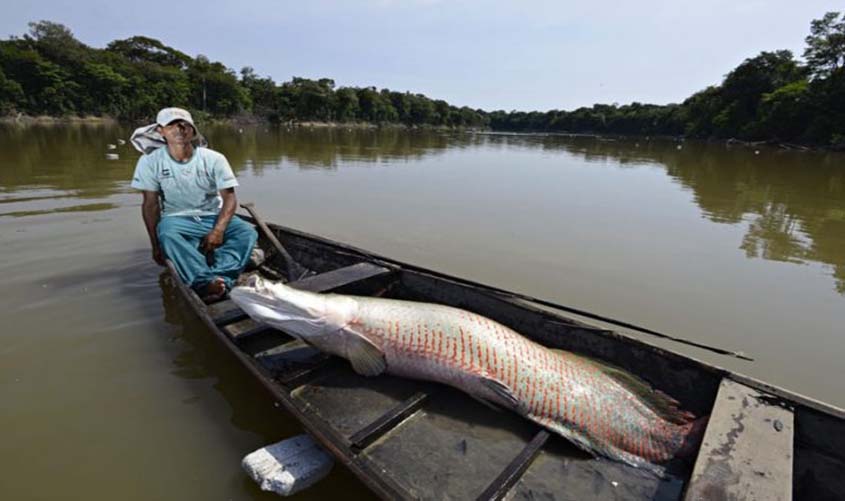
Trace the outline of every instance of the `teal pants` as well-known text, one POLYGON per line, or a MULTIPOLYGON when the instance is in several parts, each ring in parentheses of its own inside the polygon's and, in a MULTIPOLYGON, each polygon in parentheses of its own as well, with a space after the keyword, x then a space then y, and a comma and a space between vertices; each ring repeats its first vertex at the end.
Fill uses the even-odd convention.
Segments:
POLYGON ((208 216, 163 216, 157 226, 157 233, 160 245, 166 258, 172 261, 182 281, 201 293, 206 285, 217 276, 226 282, 227 291, 231 289, 235 281, 248 262, 252 250, 259 236, 253 227, 236 216, 231 219, 224 234, 223 244, 214 251, 214 260, 210 267, 200 246, 203 238, 212 230, 217 219, 216 215, 208 216))

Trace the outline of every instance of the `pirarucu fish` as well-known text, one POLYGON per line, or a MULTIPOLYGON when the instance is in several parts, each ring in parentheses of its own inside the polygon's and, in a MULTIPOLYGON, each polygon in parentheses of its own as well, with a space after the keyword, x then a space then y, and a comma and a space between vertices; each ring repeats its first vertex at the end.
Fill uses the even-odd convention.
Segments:
POLYGON ((373 376, 383 373, 443 383, 457 388, 478 399, 507 408, 561 435, 583 449, 636 466, 650 469, 677 456, 689 456, 696 451, 707 418, 694 420, 692 415, 679 409, 676 401, 622 370, 572 353, 547 348, 490 319, 464 310, 442 305, 388 299, 312 293, 253 277, 248 285, 235 288, 231 293, 232 300, 254 319, 293 334, 322 351, 347 359, 358 374, 373 376))

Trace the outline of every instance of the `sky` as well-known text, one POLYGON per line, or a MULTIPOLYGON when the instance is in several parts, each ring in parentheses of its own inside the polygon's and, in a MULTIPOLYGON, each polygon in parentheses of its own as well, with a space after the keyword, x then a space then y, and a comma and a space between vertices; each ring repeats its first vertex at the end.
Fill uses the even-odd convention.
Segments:
POLYGON ((0 38, 25 35, 28 21, 48 20, 66 25, 86 45, 101 48, 113 40, 144 34, 192 56, 202 54, 237 71, 246 65, 279 83, 295 77, 334 79, 338 86, 369 86, 418 93, 456 105, 491 110, 569 110, 598 103, 678 103, 695 92, 717 83, 743 60, 766 50, 790 49, 800 57, 811 22, 829 11, 845 11, 842 0, 641 0, 637 1, 441 0, 265 0, 160 2, 123 2, 112 0, 0 0, 0 38))

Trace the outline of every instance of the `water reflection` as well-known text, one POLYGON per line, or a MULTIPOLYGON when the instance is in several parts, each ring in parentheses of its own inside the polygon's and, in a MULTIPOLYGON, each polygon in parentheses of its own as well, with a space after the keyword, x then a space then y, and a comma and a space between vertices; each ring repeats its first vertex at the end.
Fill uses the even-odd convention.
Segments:
POLYGON ((845 156, 838 153, 785 151, 772 148, 757 150, 738 146, 728 147, 722 144, 639 139, 613 140, 584 137, 535 136, 490 136, 489 144, 517 147, 535 147, 547 151, 573 154, 592 164, 605 164, 624 167, 663 166, 670 177, 691 192, 704 217, 713 222, 736 225, 747 223, 747 230, 740 246, 747 257, 801 264, 813 261, 830 265, 838 293, 845 294, 845 172, 845 156))
POLYGON ((747 257, 795 263, 818 262, 832 266, 836 290, 845 294, 845 198, 843 194, 843 176, 845 169, 842 154, 803 153, 768 149, 756 154, 752 150, 741 148, 728 149, 721 146, 701 145, 696 148, 664 161, 670 176, 693 191, 696 202, 706 217, 714 222, 735 224, 745 220, 749 223, 741 245, 747 257))
POLYGON ((338 128, 290 128, 279 127, 269 128, 255 127, 244 129, 235 129, 228 127, 212 127, 205 131, 213 148, 225 153, 234 167, 252 166, 258 174, 266 167, 274 168, 283 163, 289 163, 303 169, 336 169, 340 163, 352 163, 365 164, 382 163, 398 160, 418 160, 433 154, 442 154, 448 149, 460 148, 472 142, 471 136, 439 133, 428 131, 408 131, 396 129, 338 128))
MULTIPOLYGON (((116 143, 118 138, 125 137, 128 133, 127 129, 104 125, 81 125, 37 126, 0 126, 0 187, 6 193, 45 188, 66 192, 73 192, 76 196, 89 198, 104 197, 125 189, 133 168, 136 155, 126 156, 116 161, 106 160, 107 144, 116 143)), ((125 149, 120 153, 130 153, 125 149)))
POLYGON ((23 211, 0 212, 0 217, 22 217, 57 213, 80 212, 97 212, 117 208, 118 204, 108 203, 94 203, 95 204, 72 205, 74 206, 61 207, 50 209, 23 211))

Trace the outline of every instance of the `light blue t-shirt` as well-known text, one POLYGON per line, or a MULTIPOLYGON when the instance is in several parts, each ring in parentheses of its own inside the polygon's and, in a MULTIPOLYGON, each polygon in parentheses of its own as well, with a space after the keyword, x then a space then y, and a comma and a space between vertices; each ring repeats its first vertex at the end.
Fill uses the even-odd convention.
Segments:
POLYGON ((222 207, 222 199, 219 194, 221 190, 239 185, 225 156, 215 151, 203 147, 195 148, 192 158, 184 163, 177 162, 170 155, 166 147, 162 147, 138 159, 131 187, 139 190, 158 192, 162 199, 162 216, 217 215, 222 207))

